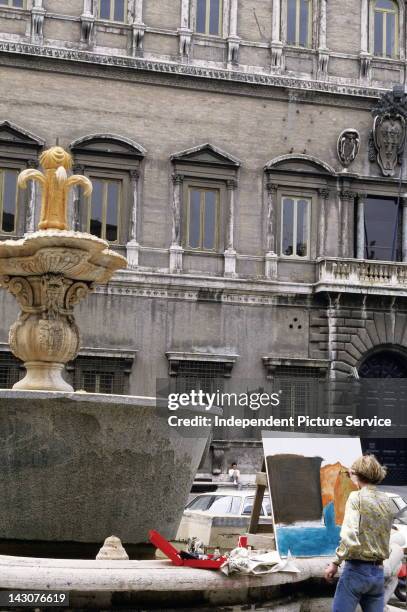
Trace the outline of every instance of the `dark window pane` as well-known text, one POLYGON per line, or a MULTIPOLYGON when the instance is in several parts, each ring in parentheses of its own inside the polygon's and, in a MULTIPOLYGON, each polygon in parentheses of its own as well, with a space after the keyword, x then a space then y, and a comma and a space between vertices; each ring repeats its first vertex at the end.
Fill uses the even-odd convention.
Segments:
POLYGON ((395 31, 395 23, 396 19, 394 14, 388 13, 386 16, 386 55, 392 58, 395 53, 395 46, 396 48, 395 42, 396 38, 395 31))
POLYGON ((305 200, 299 200, 297 203, 297 255, 303 257, 307 256, 308 228, 308 202, 305 200))
POLYGON ((17 186, 17 171, 5 170, 4 173, 3 199, 2 222, 2 230, 6 232, 11 232, 15 231, 16 206, 17 186))
POLYGON ((205 33, 206 29, 206 0, 197 0, 197 4, 196 27, 196 31, 200 33, 205 33))
POLYGON ((189 246, 192 248, 200 248, 201 214, 201 191, 197 190, 191 190, 190 193, 189 226, 189 246))
POLYGON ((119 182, 115 181, 107 183, 107 199, 106 222, 106 240, 111 241, 117 241, 118 237, 118 212, 119 208, 120 186, 119 182))
POLYGON ((17 8, 24 8, 24 0, 13 0, 12 5, 17 8))
POLYGON ((96 391, 99 393, 112 394, 113 392, 114 373, 110 372, 101 372, 96 375, 97 384, 96 387, 96 391))
POLYGON ((374 18, 374 54, 379 56, 383 55, 383 21, 384 17, 383 13, 376 11, 374 18))
POLYGON ((216 35, 220 34, 219 28, 220 22, 220 8, 221 0, 210 0, 210 15, 209 34, 216 35))
POLYGON ((196 498, 189 503, 186 508, 190 510, 197 510, 204 511, 206 510, 213 499, 213 496, 208 495, 204 495, 196 498))
POLYGON ((93 180, 92 204, 91 205, 90 233, 99 237, 103 236, 102 235, 103 207, 104 185, 102 181, 98 180, 93 180))
POLYGON ((93 392, 93 394, 96 390, 96 373, 91 371, 84 371, 82 375, 82 389, 88 392, 93 392))
POLYGON ((294 215, 294 201, 288 197, 283 200, 283 212, 282 235, 282 251, 284 255, 293 255, 293 237, 294 215))
POLYGON ((109 19, 111 18, 110 9, 110 0, 100 0, 100 18, 105 19, 109 19))
POLYGON ((117 21, 125 21, 125 0, 115 0, 114 3, 114 20, 117 21))
POLYGON ((396 259, 397 247, 399 208, 396 200, 392 199, 369 197, 365 206, 365 228, 366 250, 366 258, 379 260, 392 261, 396 259))
POLYGON ((300 46, 306 47, 308 46, 309 30, 309 12, 310 8, 309 4, 309 0, 301 0, 300 11, 300 40, 299 42, 300 46))
POLYGON ((205 196, 204 229, 203 248, 208 249, 215 249, 216 229, 216 206, 217 192, 213 191, 206 191, 205 196))
POLYGON ((287 42, 290 44, 296 44, 296 22, 297 4, 297 0, 287 0, 287 42))
POLYGON ((0 0, 0 6, 8 6, 8 0, 0 0))

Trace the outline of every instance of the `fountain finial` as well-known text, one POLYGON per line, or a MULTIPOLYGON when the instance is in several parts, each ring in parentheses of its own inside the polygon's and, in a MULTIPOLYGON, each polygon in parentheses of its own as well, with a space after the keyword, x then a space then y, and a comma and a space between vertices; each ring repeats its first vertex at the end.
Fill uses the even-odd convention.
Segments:
POLYGON ((54 146, 43 152, 40 157, 40 163, 44 169, 44 173, 35 169, 26 169, 19 174, 18 181, 19 188, 26 188, 28 180, 37 180, 42 186, 42 195, 41 214, 38 229, 42 230, 51 229, 65 230, 68 229, 67 211, 67 201, 69 189, 75 185, 79 185, 83 186, 85 196, 89 196, 92 192, 92 183, 88 178, 82 175, 72 175, 68 178, 67 171, 71 169, 73 161, 71 155, 60 146, 54 146))

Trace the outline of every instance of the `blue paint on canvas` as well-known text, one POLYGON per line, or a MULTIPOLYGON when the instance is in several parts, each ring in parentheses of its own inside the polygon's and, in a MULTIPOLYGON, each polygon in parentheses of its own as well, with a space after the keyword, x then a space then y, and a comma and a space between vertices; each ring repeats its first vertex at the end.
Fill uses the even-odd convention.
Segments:
POLYGON ((340 535, 340 526, 335 525, 335 513, 333 501, 323 509, 324 525, 312 527, 290 526, 276 526, 276 532, 278 549, 281 556, 287 556, 289 550, 295 556, 328 556, 334 553, 339 543, 340 535))

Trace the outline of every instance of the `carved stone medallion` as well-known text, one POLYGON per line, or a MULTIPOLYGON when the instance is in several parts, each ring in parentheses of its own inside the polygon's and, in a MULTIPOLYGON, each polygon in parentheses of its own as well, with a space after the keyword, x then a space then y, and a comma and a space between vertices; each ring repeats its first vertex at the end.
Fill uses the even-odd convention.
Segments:
POLYGON ((337 151, 338 157, 343 167, 346 168, 355 160, 359 152, 360 146, 360 134, 356 129, 348 128, 341 132, 338 138, 337 145, 337 151))
POLYGON ((401 160, 403 154, 406 136, 406 122, 403 116, 399 115, 384 114, 384 115, 375 117, 373 131, 374 142, 377 152, 377 161, 381 169, 384 176, 394 176, 397 164, 401 164, 401 160))

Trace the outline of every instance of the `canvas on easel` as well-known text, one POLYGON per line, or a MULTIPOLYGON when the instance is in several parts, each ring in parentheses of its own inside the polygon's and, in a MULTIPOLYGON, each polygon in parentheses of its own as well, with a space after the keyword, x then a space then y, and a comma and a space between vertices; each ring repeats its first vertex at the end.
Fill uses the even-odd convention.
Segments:
POLYGON ((310 437, 301 433, 295 436, 263 432, 263 444, 273 517, 276 547, 282 557, 292 554, 299 557, 322 556, 331 556, 337 547, 347 499, 351 491, 356 489, 348 475, 349 466, 362 454, 360 438, 322 437, 310 437))

